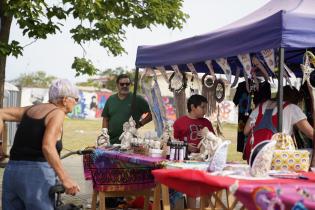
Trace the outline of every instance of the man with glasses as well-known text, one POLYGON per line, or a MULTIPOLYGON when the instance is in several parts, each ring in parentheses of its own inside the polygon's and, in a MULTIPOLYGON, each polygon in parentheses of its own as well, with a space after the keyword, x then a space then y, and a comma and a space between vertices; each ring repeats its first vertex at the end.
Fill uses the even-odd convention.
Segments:
POLYGON ((120 143, 119 138, 123 131, 123 124, 129 120, 130 116, 132 116, 136 123, 136 127, 139 128, 152 120, 152 116, 147 101, 142 97, 136 94, 134 110, 131 110, 132 105, 133 95, 130 91, 130 87, 131 81, 127 74, 122 74, 117 77, 116 82, 118 92, 110 96, 106 102, 105 106, 102 113, 103 120, 102 127, 108 129, 108 133, 110 137, 110 144, 120 143), (145 113, 146 115, 142 120, 141 118, 145 113))

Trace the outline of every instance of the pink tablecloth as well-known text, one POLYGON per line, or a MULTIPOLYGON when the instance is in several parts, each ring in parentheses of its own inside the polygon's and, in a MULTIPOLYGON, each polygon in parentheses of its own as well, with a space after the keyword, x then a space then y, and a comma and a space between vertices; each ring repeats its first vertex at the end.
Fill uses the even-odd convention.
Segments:
POLYGON ((85 179, 92 179, 93 183, 93 188, 98 191, 116 191, 137 190, 147 188, 154 187, 155 183, 154 178, 151 173, 152 169, 157 169, 162 167, 162 162, 166 159, 158 158, 154 158, 146 156, 135 154, 129 154, 117 151, 112 151, 104 149, 97 149, 94 154, 86 155, 83 157, 85 179))
POLYGON ((311 194, 315 194, 315 173, 305 173, 304 175, 308 177, 308 180, 294 179, 280 179, 258 180, 252 180, 236 179, 228 177, 214 176, 204 171, 197 170, 175 169, 159 169, 152 172, 157 181, 169 187, 186 194, 195 197, 209 194, 222 189, 230 189, 228 188, 238 180, 239 185, 235 195, 238 200, 242 202, 248 210, 256 209, 254 191, 256 188, 264 186, 269 186, 275 190, 280 189, 280 199, 286 205, 286 209, 290 209, 297 202, 303 199, 304 205, 309 209, 315 209, 315 201, 304 197, 297 191, 298 187, 299 187, 311 194))

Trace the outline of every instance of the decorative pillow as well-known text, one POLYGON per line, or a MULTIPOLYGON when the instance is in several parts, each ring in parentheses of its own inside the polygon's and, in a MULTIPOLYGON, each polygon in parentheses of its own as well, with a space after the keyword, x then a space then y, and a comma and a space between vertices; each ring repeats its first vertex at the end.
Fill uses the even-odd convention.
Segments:
POLYGON ((295 146, 292 137, 290 135, 283 133, 277 133, 272 136, 271 140, 275 140, 277 142, 275 148, 277 150, 295 150, 295 146))
POLYGON ((275 150, 273 156, 271 167, 272 170, 293 171, 297 172, 302 171, 308 171, 310 166, 310 152, 306 150, 275 150))
POLYGON ((222 171, 226 164, 228 148, 228 145, 232 142, 228 140, 227 140, 223 142, 222 142, 217 149, 214 154, 213 157, 210 162, 207 171, 211 172, 218 171, 222 171))
POLYGON ((253 176, 258 177, 263 176, 267 176, 267 172, 270 171, 273 154, 274 148, 276 143, 275 141, 271 141, 267 140, 269 141, 263 141, 255 146, 251 154, 250 159, 250 174, 253 176))

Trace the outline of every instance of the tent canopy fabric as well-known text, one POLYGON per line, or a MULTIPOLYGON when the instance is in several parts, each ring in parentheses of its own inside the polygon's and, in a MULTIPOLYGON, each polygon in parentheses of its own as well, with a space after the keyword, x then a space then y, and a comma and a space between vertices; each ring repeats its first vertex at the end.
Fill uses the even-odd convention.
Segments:
MULTIPOLYGON (((302 49, 315 47, 315 15, 314 11, 315 5, 315 0, 272 0, 259 9, 245 17, 233 23, 207 34, 200 35, 170 43, 152 46, 139 46, 137 51, 136 66, 142 68, 163 66, 170 70, 170 65, 178 65, 181 70, 188 71, 186 63, 193 63, 198 72, 209 72, 203 61, 210 60, 221 58, 227 58, 232 69, 232 73, 235 74, 237 66, 242 68, 237 58, 237 54, 250 53, 258 54, 261 50, 268 49, 277 49, 281 47, 285 48, 285 62, 291 64, 297 64, 301 63, 303 53, 302 49)), ((214 66, 216 73, 223 73, 218 66, 214 66)))

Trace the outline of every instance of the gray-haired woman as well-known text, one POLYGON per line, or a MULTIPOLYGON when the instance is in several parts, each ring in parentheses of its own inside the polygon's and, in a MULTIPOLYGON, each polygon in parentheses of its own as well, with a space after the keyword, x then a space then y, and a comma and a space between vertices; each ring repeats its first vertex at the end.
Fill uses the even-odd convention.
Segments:
POLYGON ((64 186, 67 194, 75 195, 79 190, 78 186, 69 176, 63 168, 59 155, 62 148, 62 136, 63 124, 66 114, 72 111, 78 99, 78 89, 66 79, 60 79, 53 82, 49 90, 49 102, 26 107, 5 108, 0 110, 0 132, 3 132, 3 121, 11 121, 20 122, 18 129, 17 129, 13 145, 10 152, 10 160, 5 170, 3 179, 2 206, 3 210, 15 209, 50 210, 54 210, 54 198, 49 195, 49 189, 56 184, 56 174, 64 186))

